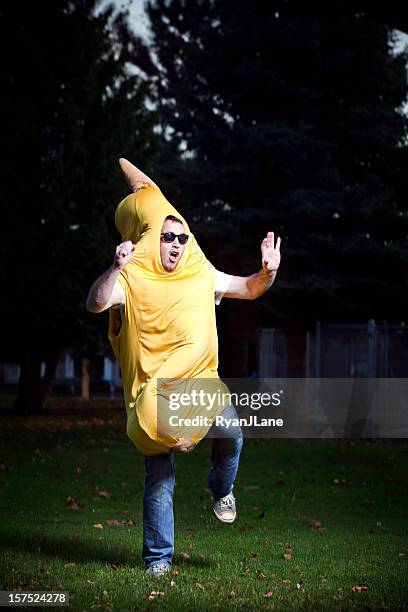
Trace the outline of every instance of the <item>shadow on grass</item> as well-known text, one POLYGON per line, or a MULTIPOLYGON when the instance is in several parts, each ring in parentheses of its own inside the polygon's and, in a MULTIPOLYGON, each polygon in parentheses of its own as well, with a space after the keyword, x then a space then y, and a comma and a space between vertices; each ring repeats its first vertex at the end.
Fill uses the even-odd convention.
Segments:
POLYGON ((13 553, 27 553, 38 556, 39 560, 45 556, 69 562, 80 562, 84 563, 95 562, 125 566, 138 566, 142 567, 142 561, 137 558, 137 550, 134 555, 129 556, 128 551, 108 546, 102 542, 94 542, 77 540, 73 540, 69 538, 60 538, 55 536, 39 537, 24 534, 20 533, 1 533, 1 541, 3 554, 7 551, 13 553))
MULTIPOLYGON (((135 546, 135 552, 130 555, 126 550, 110 547, 103 543, 75 540, 53 536, 39 537, 24 535, 21 532, 17 534, 11 533, 2 533, 1 540, 3 554, 7 552, 14 553, 28 553, 42 559, 46 557, 68 562, 85 563, 93 562, 122 567, 138 568, 144 571, 144 564, 135 546)), ((217 568, 217 562, 192 554, 187 560, 182 554, 175 554, 173 564, 186 567, 205 568, 217 568)))
POLYGON ((192 555, 186 560, 181 554, 175 554, 173 560, 173 565, 175 565, 187 567, 191 566, 197 568, 217 568, 217 562, 213 560, 204 558, 202 556, 192 555))

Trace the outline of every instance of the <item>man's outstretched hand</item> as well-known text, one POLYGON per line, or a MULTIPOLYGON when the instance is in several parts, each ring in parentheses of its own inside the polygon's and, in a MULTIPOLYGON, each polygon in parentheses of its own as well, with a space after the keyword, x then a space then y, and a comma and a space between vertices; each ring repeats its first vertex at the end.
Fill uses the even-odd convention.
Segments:
POLYGON ((275 245, 274 232, 268 232, 266 237, 263 240, 261 244, 262 262, 262 266, 265 271, 272 272, 276 272, 279 267, 281 258, 280 251, 280 247, 281 241, 280 237, 278 237, 275 245))
POLYGON ((135 249, 135 245, 130 241, 125 241, 127 242, 122 243, 116 247, 116 251, 114 261, 114 269, 121 270, 128 264, 132 257, 135 249))
POLYGON ((188 453, 192 451, 195 448, 196 444, 191 438, 180 438, 177 443, 173 445, 170 449, 170 452, 173 452, 188 453))

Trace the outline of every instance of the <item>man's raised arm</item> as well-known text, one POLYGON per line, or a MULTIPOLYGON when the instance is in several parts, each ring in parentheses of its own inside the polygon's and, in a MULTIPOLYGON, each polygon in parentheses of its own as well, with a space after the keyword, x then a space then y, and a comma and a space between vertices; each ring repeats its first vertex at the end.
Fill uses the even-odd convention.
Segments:
POLYGON ((274 233, 269 231, 261 243, 262 263, 262 267, 260 271, 248 277, 233 276, 223 297, 253 300, 257 298, 267 291, 274 282, 281 260, 280 249, 281 240, 278 236, 275 246, 274 233))
POLYGON ((123 242, 116 248, 116 252, 114 260, 112 264, 93 284, 89 292, 86 304, 87 310, 94 313, 102 312, 114 305, 121 304, 125 301, 123 291, 120 286, 116 281, 121 271, 131 259, 136 246, 130 241, 123 242))

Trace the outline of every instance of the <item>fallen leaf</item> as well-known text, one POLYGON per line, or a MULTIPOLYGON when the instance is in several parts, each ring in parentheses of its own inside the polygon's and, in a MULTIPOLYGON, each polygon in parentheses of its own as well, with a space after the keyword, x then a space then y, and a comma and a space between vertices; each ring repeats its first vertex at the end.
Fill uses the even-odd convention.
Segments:
POLYGON ((172 575, 175 577, 179 575, 179 571, 176 567, 174 570, 173 568, 172 575))
POLYGON ((151 591, 149 595, 148 594, 147 599, 152 600, 159 596, 164 596, 165 592, 151 591))
POLYGON ((301 462, 293 460, 294 459, 289 459, 289 463, 292 465, 301 465, 301 462))
POLYGON ((96 529, 103 529, 103 525, 100 523, 96 523, 98 524, 93 524, 92 527, 96 529))
POLYGON ((245 491, 249 491, 258 490, 260 487, 257 485, 246 485, 248 486, 243 486, 243 488, 245 491))
POLYGON ((171 580, 170 585, 170 587, 176 587, 176 582, 175 580, 171 580))
POLYGON ((264 597, 268 598, 272 597, 273 593, 272 591, 266 591, 268 592, 264 593, 264 597))
POLYGON ((357 584, 359 585, 354 585, 351 590, 354 592, 359 592, 366 591, 368 590, 368 586, 365 584, 357 584))
POLYGON ((78 510, 80 509, 81 505, 76 499, 70 496, 67 499, 66 504, 70 509, 74 510, 78 510))
POLYGON ((235 598, 236 594, 235 595, 235 591, 232 590, 229 594, 228 597, 231 598, 235 598))
POLYGON ((105 424, 105 421, 101 419, 94 417, 93 418, 89 420, 94 424, 98 425, 102 425, 105 424))
POLYGON ((286 550, 284 554, 284 559, 287 560, 287 561, 292 559, 292 549, 290 545, 287 545, 286 548, 286 550))
POLYGON ((199 589, 203 591, 205 590, 204 586, 200 583, 199 582, 195 583, 195 586, 199 589))
POLYGON ((82 471, 81 467, 77 466, 76 466, 74 470, 74 473, 78 475, 80 475, 82 471))
POLYGON ((103 498, 109 498, 110 496, 108 492, 103 490, 97 492, 97 496, 103 498))
POLYGON ((298 590, 302 590, 303 588, 303 584, 302 582, 298 582, 296 585, 296 589, 298 590))
POLYGON ((321 521, 313 519, 308 522, 308 523, 312 528, 313 530, 323 532, 323 531, 327 531, 327 528, 323 527, 321 521))
POLYGON ((257 570, 257 578, 262 579, 266 578, 266 574, 261 571, 262 570, 257 570))
POLYGON ((181 551, 179 555, 185 559, 189 559, 190 557, 189 553, 188 553, 185 551, 181 551))
POLYGON ((367 507, 372 507, 370 506, 374 505, 374 501, 370 499, 366 498, 362 501, 363 505, 367 507))
POLYGON ((398 552, 398 557, 401 558, 402 558, 406 555, 404 553, 400 552, 399 554, 398 552))
POLYGON ((64 568, 74 567, 76 564, 73 562, 69 563, 64 564, 64 568))
POLYGON ((281 583, 287 584, 291 584, 291 580, 289 579, 285 579, 281 581, 283 582, 281 583))
POLYGON ((106 519, 105 522, 108 526, 125 526, 134 525, 134 523, 131 519, 127 519, 119 521, 120 520, 114 519, 106 519))
POLYGON ((239 530, 242 532, 244 532, 248 531, 252 529, 252 527, 248 525, 243 524, 239 526, 239 530))
POLYGON ((250 555, 250 559, 252 560, 256 560, 258 558, 258 554, 254 552, 253 551, 250 555))
POLYGON ((285 484, 285 481, 281 480, 277 480, 273 483, 278 486, 285 484))
POLYGON ((347 484, 347 480, 344 478, 341 479, 335 478, 334 481, 335 484, 347 484))

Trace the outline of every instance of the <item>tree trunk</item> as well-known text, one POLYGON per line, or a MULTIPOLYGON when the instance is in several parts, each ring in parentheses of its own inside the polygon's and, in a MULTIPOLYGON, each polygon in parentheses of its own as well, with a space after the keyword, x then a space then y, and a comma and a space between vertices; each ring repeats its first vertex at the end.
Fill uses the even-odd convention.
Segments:
POLYGON ((58 363, 59 353, 54 351, 46 362, 46 368, 43 379, 41 376, 41 359, 38 354, 26 352, 20 364, 21 369, 18 387, 18 393, 15 405, 15 412, 20 415, 32 415, 41 414, 46 400, 50 392, 58 363))
POLYGON ((81 398, 84 400, 89 400, 90 396, 90 362, 89 358, 83 357, 82 360, 82 366, 81 389, 81 398))
POLYGON ((41 360, 38 356, 26 351, 20 364, 20 376, 18 386, 18 393, 15 405, 15 412, 20 415, 32 415, 42 413, 43 403, 41 393, 41 360))
POLYGON ((58 351, 54 351, 46 361, 46 367, 43 379, 41 385, 41 398, 42 404, 44 404, 49 395, 54 381, 59 359, 60 354, 58 351))

